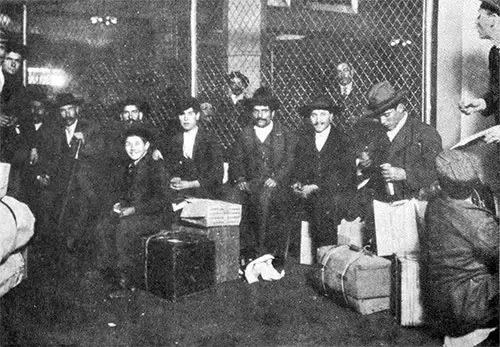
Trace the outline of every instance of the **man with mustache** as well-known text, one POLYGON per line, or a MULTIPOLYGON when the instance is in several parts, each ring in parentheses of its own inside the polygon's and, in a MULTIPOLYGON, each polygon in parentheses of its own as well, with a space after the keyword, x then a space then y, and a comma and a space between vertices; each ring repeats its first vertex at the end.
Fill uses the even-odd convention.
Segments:
POLYGON ((243 205, 243 217, 241 234, 242 256, 244 262, 255 256, 270 253, 280 257, 284 254, 285 236, 284 225, 287 216, 289 177, 293 162, 293 153, 296 142, 295 136, 285 127, 275 121, 275 114, 280 104, 267 88, 261 87, 255 93, 253 98, 249 100, 248 106, 252 113, 253 125, 249 124, 243 129, 236 147, 232 171, 233 178, 240 192, 243 205), (277 218, 276 225, 270 226, 273 215, 277 218))
POLYGON ((292 174, 292 189, 294 194, 299 197, 305 210, 308 214, 312 225, 312 235, 314 248, 337 243, 337 227, 343 216, 341 206, 345 205, 344 197, 349 191, 354 193, 355 181, 355 161, 350 159, 348 152, 351 147, 346 136, 332 126, 332 118, 341 113, 340 107, 335 106, 327 96, 320 96, 301 110, 304 116, 309 118, 312 127, 302 135, 297 145, 295 159, 295 167, 292 174))

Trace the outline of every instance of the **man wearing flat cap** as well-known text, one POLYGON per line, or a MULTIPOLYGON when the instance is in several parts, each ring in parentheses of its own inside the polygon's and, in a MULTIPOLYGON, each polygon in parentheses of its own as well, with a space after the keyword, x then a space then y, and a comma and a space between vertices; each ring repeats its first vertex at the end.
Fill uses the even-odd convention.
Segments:
POLYGON ((329 97, 321 96, 301 110, 303 115, 309 119, 311 127, 300 136, 296 149, 294 170, 292 172, 292 188, 295 195, 301 198, 303 205, 311 220, 313 244, 314 248, 326 245, 337 244, 337 226, 343 217, 342 206, 346 205, 345 196, 355 191, 355 162, 350 159, 349 153, 351 146, 346 136, 331 125, 333 117, 340 114, 340 108, 334 105, 329 97))
POLYGON ((463 114, 469 115, 480 111, 485 116, 494 116, 496 126, 489 129, 484 138, 487 143, 500 142, 500 106, 499 99, 500 95, 499 84, 500 62, 500 0, 482 0, 478 12, 478 16, 476 22, 476 28, 481 39, 490 40, 495 45, 491 47, 489 54, 489 64, 488 66, 490 74, 489 81, 489 90, 483 97, 474 99, 464 98, 459 102, 459 109, 463 114))
POLYGON ((82 101, 69 93, 56 95, 55 104, 56 111, 59 115, 59 125, 54 131, 52 144, 53 152, 51 160, 47 165, 47 170, 49 178, 49 189, 53 195, 55 206, 55 216, 59 218, 57 226, 65 239, 68 250, 73 251, 77 243, 82 240, 89 241, 88 234, 91 229, 91 221, 95 221, 99 210, 100 197, 98 195, 102 190, 100 184, 104 179, 98 175, 98 171, 101 166, 104 143, 103 137, 98 130, 97 124, 89 119, 82 119, 80 115, 80 108, 82 101))
POLYGON ((404 104, 405 92, 396 90, 387 80, 374 85, 367 94, 368 105, 365 111, 365 116, 377 119, 385 129, 385 133, 378 134, 373 140, 373 150, 365 156, 357 159, 360 176, 358 188, 364 187, 373 188, 376 200, 388 201, 417 198, 423 189, 428 188, 437 179, 434 163, 436 156, 442 149, 441 138, 436 130, 408 113, 404 104))
POLYGON ((194 197, 214 199, 220 198, 223 175, 223 161, 221 147, 213 134, 199 124, 200 116, 200 102, 194 97, 184 97, 178 101, 176 111, 182 130, 174 135, 173 139, 161 149, 165 156, 165 164, 171 176, 170 188, 177 193, 177 197, 194 197))
POLYGON ((248 105, 254 123, 248 125, 243 129, 236 146, 234 162, 230 164, 231 175, 241 194, 243 205, 243 216, 241 236, 242 241, 243 257, 250 257, 267 253, 282 256, 286 239, 283 225, 286 221, 287 201, 290 173, 293 166, 293 155, 296 142, 295 136, 285 127, 275 120, 275 115, 279 105, 278 100, 273 96, 268 88, 261 87, 255 93, 248 105), (277 224, 272 228, 270 224, 273 214, 278 219, 277 224))
POLYGON ((480 346, 498 346, 499 279, 498 275, 499 255, 499 221, 491 211, 474 203, 478 195, 477 188, 480 183, 480 172, 477 172, 479 159, 473 154, 457 150, 445 150, 437 156, 436 161, 440 193, 429 200, 425 215, 426 227, 424 232, 420 234, 420 246, 423 281, 422 286, 423 301, 426 312, 427 320, 438 333, 444 335, 444 346, 477 346, 485 339, 489 340, 480 346))

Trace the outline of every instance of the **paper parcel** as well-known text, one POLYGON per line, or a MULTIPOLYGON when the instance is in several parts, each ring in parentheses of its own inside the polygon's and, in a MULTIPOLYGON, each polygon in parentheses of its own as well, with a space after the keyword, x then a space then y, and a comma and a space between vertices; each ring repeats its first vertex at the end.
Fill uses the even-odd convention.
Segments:
POLYGON ((202 199, 187 199, 187 203, 181 213, 181 219, 186 222, 205 227, 239 225, 241 220, 242 205, 218 200, 202 199))

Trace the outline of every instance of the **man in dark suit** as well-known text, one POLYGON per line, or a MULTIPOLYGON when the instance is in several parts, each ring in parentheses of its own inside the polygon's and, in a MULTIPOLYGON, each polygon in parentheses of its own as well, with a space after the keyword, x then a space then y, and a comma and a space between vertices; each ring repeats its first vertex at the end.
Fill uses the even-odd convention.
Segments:
POLYGON ((289 187, 289 177, 293 164, 293 155, 296 142, 295 136, 285 127, 274 121, 274 115, 279 106, 278 101, 267 88, 262 87, 257 90, 249 103, 253 118, 253 126, 249 124, 243 130, 237 143, 233 165, 232 175, 242 195, 242 200, 244 207, 241 236, 242 240, 243 253, 248 252, 249 256, 271 253, 278 255, 283 255, 284 249, 285 233, 283 229, 288 205, 287 194, 289 187), (273 214, 278 218, 277 224, 274 228, 269 225, 273 214))
POLYGON ((378 135, 373 140, 373 150, 358 158, 358 167, 360 174, 358 187, 368 187, 374 189, 376 199, 385 201, 416 198, 437 179, 434 161, 438 153, 442 150, 441 137, 435 129, 408 114, 404 102, 405 93, 401 91, 396 91, 389 82, 385 81, 374 85, 368 93, 368 105, 365 113, 366 117, 376 118, 385 129, 387 133, 378 135))
POLYGON ((210 132, 199 125, 200 115, 200 104, 196 98, 187 97, 179 101, 177 111, 180 123, 183 131, 176 134, 167 148, 162 148, 162 152, 166 154, 165 164, 172 175, 170 188, 178 192, 179 197, 189 196, 194 197, 217 199, 220 198, 223 175, 223 159, 220 145, 214 138, 210 132))
POLYGON ((355 191, 355 162, 349 154, 351 146, 346 136, 331 125, 332 118, 341 112, 340 108, 334 105, 329 97, 323 96, 318 98, 301 110, 304 115, 309 118, 312 127, 300 137, 296 149, 294 170, 292 172, 292 189, 296 196, 300 197, 304 207, 309 216, 312 226, 312 235, 314 248, 337 243, 337 227, 344 215, 343 208, 346 204, 346 198, 355 191))
POLYGON ((95 219, 100 208, 98 194, 103 189, 100 185, 102 178, 97 176, 97 170, 100 166, 104 143, 103 137, 98 130, 97 124, 89 119, 80 119, 80 108, 81 102, 70 93, 56 95, 55 106, 59 113, 60 126, 57 127, 53 135, 52 145, 53 151, 52 156, 47 166, 48 177, 50 181, 49 189, 53 199, 55 211, 55 216, 59 216, 57 226, 64 235, 59 235, 66 239, 66 245, 70 250, 74 250, 76 242, 84 239, 89 241, 87 233, 91 233, 92 227, 91 221, 95 219))
POLYGON ((354 78, 354 70, 351 64, 347 62, 342 62, 336 66, 334 74, 330 75, 327 82, 325 84, 326 88, 326 92, 336 104, 341 108, 341 112, 334 115, 334 123, 343 130, 347 132, 352 128, 354 124, 360 120, 362 116, 362 110, 366 100, 365 93, 355 81, 354 78))

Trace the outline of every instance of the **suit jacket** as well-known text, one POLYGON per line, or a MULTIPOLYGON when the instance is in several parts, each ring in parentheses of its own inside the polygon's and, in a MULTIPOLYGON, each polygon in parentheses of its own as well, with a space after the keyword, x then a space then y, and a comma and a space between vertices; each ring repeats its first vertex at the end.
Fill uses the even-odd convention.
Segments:
POLYGON ((385 191, 386 184, 381 174, 380 165, 384 163, 389 163, 395 167, 403 168, 406 173, 406 180, 394 182, 395 199, 409 199, 414 197, 418 197, 420 189, 429 187, 433 182, 437 180, 437 173, 435 167, 435 158, 442 150, 442 143, 441 138, 437 131, 430 126, 425 124, 409 115, 404 126, 400 130, 391 143, 385 134, 381 134, 375 141, 374 147, 375 154, 374 163, 371 168, 371 177, 368 187, 374 188, 377 199, 385 200, 390 199, 385 191))
POLYGON ((168 190, 169 176, 161 162, 154 161, 149 153, 136 164, 131 164, 124 168, 123 177, 121 184, 121 192, 120 203, 122 207, 135 207, 136 214, 144 214, 148 215, 157 214, 162 214, 168 203, 172 201, 168 194, 168 190))
POLYGON ((422 288, 424 303, 429 307, 430 321, 434 322, 442 332, 448 335, 464 335, 476 329, 486 327, 493 320, 498 318, 498 296, 499 226, 498 219, 489 211, 464 200, 454 200, 443 194, 430 200, 427 207, 425 219, 426 229, 421 235, 422 265, 424 284, 422 288))
POLYGON ((367 103, 366 98, 366 92, 360 86, 353 82, 352 90, 349 95, 345 96, 341 94, 341 90, 340 86, 337 82, 334 87, 326 88, 326 92, 333 100, 336 105, 342 107, 342 116, 338 119, 334 119, 334 124, 337 128, 347 132, 352 128, 356 121, 357 121, 361 118, 364 107, 367 103))
POLYGON ((83 132, 85 141, 80 147, 78 160, 74 160, 78 146, 75 138, 73 138, 71 146, 68 146, 66 138, 65 127, 60 125, 55 128, 51 145, 53 149, 53 153, 47 165, 47 171, 53 182, 57 187, 64 189, 70 177, 73 166, 77 164, 76 178, 82 189, 90 191, 96 191, 92 188, 100 182, 98 175, 101 164, 104 145, 104 141, 103 137, 98 130, 98 126, 94 121, 85 119, 79 119, 74 132, 83 132))
POLYGON ((164 150, 168 153, 166 160, 166 165, 173 177, 180 177, 184 180, 192 181, 193 180, 199 180, 201 188, 189 192, 196 196, 201 197, 208 197, 215 198, 219 196, 223 178, 223 159, 220 144, 215 140, 213 135, 202 127, 199 127, 195 140, 193 150, 193 157, 190 159, 185 158, 183 154, 183 132, 177 133, 172 140, 169 148, 164 150))
POLYGON ((311 129, 303 133, 299 138, 296 149, 294 169, 292 173, 292 182, 300 182, 303 184, 316 184, 320 188, 320 192, 329 195, 336 192, 348 190, 354 190, 355 176, 355 162, 354 157, 350 155, 350 145, 348 140, 345 135, 337 130, 332 126, 328 137, 321 151, 317 151, 315 143, 315 131, 311 129))
POLYGON ((253 127, 249 125, 244 128, 236 145, 232 174, 233 181, 264 181, 268 178, 272 178, 280 185, 287 185, 290 177, 289 176, 294 163, 293 161, 296 142, 296 136, 285 127, 274 121, 272 132, 267 137, 265 142, 269 144, 272 149, 270 161, 271 173, 270 177, 262 177, 259 171, 258 161, 260 154, 257 149, 256 145, 258 140, 253 127))
POLYGON ((495 124, 500 124, 499 94, 500 94, 499 78, 500 68, 500 55, 499 48, 494 46, 490 49, 489 56, 489 90, 483 97, 487 104, 487 108, 484 114, 486 116, 494 115, 495 119, 495 124))

